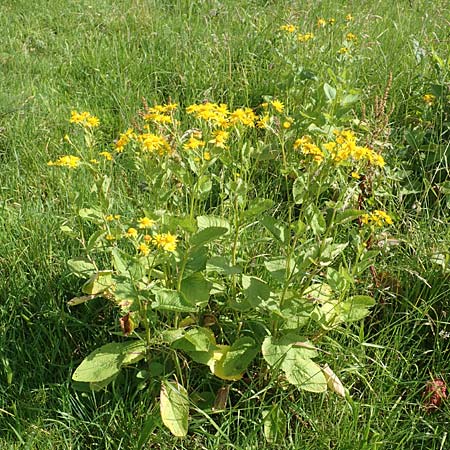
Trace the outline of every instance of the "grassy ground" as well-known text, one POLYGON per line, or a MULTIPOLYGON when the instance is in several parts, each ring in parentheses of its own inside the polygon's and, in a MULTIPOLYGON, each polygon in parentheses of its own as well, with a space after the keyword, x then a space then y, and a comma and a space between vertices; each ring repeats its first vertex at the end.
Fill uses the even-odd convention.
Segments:
MULTIPOLYGON (((434 262, 432 255, 447 255, 450 244, 445 196, 435 194, 434 185, 448 177, 445 115, 432 117, 424 136, 415 131, 423 96, 431 85, 449 81, 449 9, 446 1, 371 1, 351 2, 345 7, 332 2, 173 0, 94 1, 2 0, 0 7, 0 165, 0 447, 7 449, 136 449, 150 436, 145 448, 178 449, 225 448, 248 449, 265 448, 259 412, 268 405, 279 402, 289 413, 288 434, 282 448, 441 449, 450 448, 448 403, 435 413, 427 414, 421 406, 424 384, 436 375, 450 381, 450 337, 449 271, 434 262), (294 22, 313 32, 319 17, 342 19, 347 13, 353 14, 352 31, 360 37, 359 57, 345 63, 346 71, 342 84, 363 96, 353 111, 354 117, 365 117, 370 129, 383 131, 384 116, 377 113, 375 98, 381 96, 392 74, 386 110, 391 133, 389 137, 388 158, 398 170, 391 173, 393 203, 397 209, 399 245, 387 248, 377 270, 385 275, 377 295, 378 305, 365 323, 347 328, 333 339, 335 362, 352 394, 354 403, 347 403, 335 396, 285 392, 257 391, 251 386, 232 388, 230 397, 233 408, 209 418, 195 411, 190 426, 191 438, 178 442, 164 429, 152 430, 156 414, 145 391, 139 391, 130 373, 125 372, 126 382, 97 393, 80 393, 71 388, 71 373, 84 356, 109 337, 108 317, 113 314, 99 300, 80 310, 67 310, 66 301, 79 293, 79 285, 67 275, 66 260, 76 253, 76 246, 58 231, 61 224, 72 209, 71 199, 59 194, 65 190, 45 164, 59 154, 71 109, 87 110, 102 118, 102 142, 109 143, 132 122, 144 96, 149 103, 172 100, 184 105, 203 100, 223 101, 235 106, 260 104, 263 95, 275 95, 289 103, 308 104, 309 94, 324 82, 332 83, 333 73, 339 69, 335 52, 341 47, 342 33, 332 31, 326 45, 312 42, 309 52, 291 52, 289 62, 276 53, 279 25, 294 22), (302 85, 293 68, 301 66, 314 74, 317 81, 302 85), (423 48, 445 60, 440 69, 437 60, 421 54, 423 48)), ((131 207, 126 184, 117 199, 117 209, 131 207)), ((75 190, 88 198, 88 187, 80 180, 75 190)))

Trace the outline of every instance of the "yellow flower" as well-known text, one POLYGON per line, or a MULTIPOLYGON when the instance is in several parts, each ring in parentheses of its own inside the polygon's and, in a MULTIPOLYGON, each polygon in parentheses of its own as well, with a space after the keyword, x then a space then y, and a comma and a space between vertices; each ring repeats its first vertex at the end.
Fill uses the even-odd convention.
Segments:
POLYGON ((357 40, 357 36, 354 34, 350 32, 346 34, 346 40, 349 41, 355 41, 357 40))
POLYGON ((192 150, 205 146, 205 142, 202 140, 198 139, 193 136, 191 136, 188 140, 183 146, 184 149, 187 150, 192 150))
POLYGON ((346 47, 341 47, 338 51, 339 54, 345 54, 349 53, 349 49, 346 47))
POLYGON ((277 100, 273 100, 272 102, 271 100, 271 104, 278 113, 282 113, 284 109, 284 105, 281 101, 277 100))
POLYGON ((267 114, 263 115, 265 116, 260 116, 257 121, 256 126, 259 128, 268 128, 270 120, 270 116, 267 114))
POLYGON ((121 133, 115 145, 117 153, 118 152, 119 153, 123 152, 125 146, 129 143, 131 139, 135 139, 137 137, 136 136, 133 129, 129 128, 125 133, 121 133))
POLYGON ((229 136, 229 132, 222 130, 217 130, 213 132, 213 134, 214 138, 208 142, 219 148, 226 148, 225 144, 229 136))
POLYGON ((113 157, 110 152, 106 151, 102 151, 104 152, 100 152, 99 155, 104 157, 107 161, 112 161, 113 159, 113 157))
POLYGON ((328 22, 330 25, 334 25, 336 21, 334 18, 330 18, 329 20, 328 18, 328 22))
POLYGON ((170 150, 170 146, 164 137, 156 135, 152 133, 144 133, 137 136, 137 140, 142 144, 143 150, 152 153, 156 151, 161 156, 165 153, 169 153, 171 149, 170 150))
POLYGON ((357 172, 352 172, 351 174, 352 178, 356 179, 360 179, 360 174, 357 172))
POLYGON ((297 40, 300 42, 306 42, 314 38, 314 34, 312 33, 306 33, 304 34, 298 34, 297 36, 297 40))
POLYGON ((148 255, 150 251, 149 247, 145 243, 141 243, 138 247, 139 253, 143 255, 143 256, 147 256, 148 255))
POLYGON ((115 237, 111 234, 107 234, 105 237, 106 240, 111 241, 115 240, 115 237))
POLYGON ((206 161, 210 161, 211 159, 211 154, 212 153, 205 151, 203 155, 204 160, 206 161))
POLYGON ((55 162, 50 161, 46 164, 49 166, 58 166, 62 167, 75 168, 79 166, 81 161, 82 160, 78 157, 73 155, 65 155, 54 161, 55 162))
POLYGON ((295 26, 291 24, 286 24, 288 25, 284 25, 280 26, 280 30, 283 31, 285 31, 289 33, 294 33, 296 31, 296 27, 295 26))
POLYGON ((95 127, 99 126, 100 122, 98 118, 85 111, 86 112, 79 113, 76 111, 71 111, 71 118, 69 119, 70 123, 73 123, 82 125, 82 126, 90 128, 91 127, 95 127))
POLYGON ((165 233, 161 234, 156 234, 154 237, 153 242, 158 248, 162 248, 166 251, 173 252, 176 250, 177 244, 177 236, 170 233, 165 233))
POLYGON ((148 234, 147 234, 143 236, 144 241, 147 242, 147 243, 152 241, 152 236, 148 234))
POLYGON ((89 163, 90 161, 90 163, 95 165, 99 164, 99 161, 96 159, 90 159, 89 163))
POLYGON ((362 214, 361 219, 361 223, 367 225, 372 225, 381 227, 383 224, 392 225, 393 221, 391 217, 385 212, 380 210, 376 210, 369 214, 362 214))
POLYGON ((230 116, 230 124, 242 124, 249 127, 254 127, 257 120, 257 116, 252 109, 247 107, 248 108, 239 108, 232 112, 230 116))
POLYGON ((143 217, 138 220, 139 226, 140 229, 153 227, 152 226, 155 224, 155 221, 147 217, 143 217))
POLYGON ((423 97, 423 101, 429 105, 432 105, 434 102, 436 98, 435 95, 431 94, 425 94, 423 97))
POLYGON ((126 235, 126 236, 132 238, 136 238, 138 234, 138 232, 135 228, 131 227, 127 230, 126 235))
POLYGON ((326 21, 324 18, 319 18, 317 22, 317 27, 319 27, 320 28, 325 26, 327 22, 326 21))
POLYGON ((110 222, 111 221, 115 220, 114 219, 114 216, 112 214, 108 214, 110 215, 105 216, 105 220, 110 222))
POLYGON ((286 118, 282 125, 284 129, 289 129, 294 121, 294 119, 290 117, 286 117, 286 118))
POLYGON ((350 13, 346 15, 345 20, 348 21, 352 21, 354 18, 350 13))

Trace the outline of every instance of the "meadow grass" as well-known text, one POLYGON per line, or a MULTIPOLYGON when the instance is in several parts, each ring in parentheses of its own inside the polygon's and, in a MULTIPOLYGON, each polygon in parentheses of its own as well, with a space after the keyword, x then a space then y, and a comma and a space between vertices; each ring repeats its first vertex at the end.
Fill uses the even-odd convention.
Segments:
MULTIPOLYGON (((448 116, 438 114, 422 135, 417 129, 417 111, 424 111, 422 97, 434 84, 449 83, 449 8, 446 1, 363 1, 340 5, 335 2, 180 0, 89 1, 70 2, 3 0, 0 6, 0 22, 3 31, 0 41, 0 205, 0 447, 7 449, 64 449, 203 448, 252 449, 270 447, 265 441, 259 412, 277 402, 289 413, 288 432, 280 448, 448 449, 449 403, 431 415, 422 408, 422 393, 426 382, 435 376, 449 380, 450 348, 449 328, 448 213, 445 194, 434 188, 447 177, 448 116), (188 440, 176 440, 161 425, 148 390, 140 390, 131 370, 105 391, 93 393, 75 391, 70 383, 73 370, 90 351, 109 339, 114 312, 97 299, 78 309, 68 309, 65 302, 79 293, 80 282, 68 274, 66 261, 78 253, 78 246, 60 232, 60 226, 74 210, 74 199, 91 199, 90 186, 79 178, 70 196, 63 181, 45 165, 61 154, 71 109, 88 110, 102 119, 101 143, 105 148, 134 121, 145 97, 149 104, 171 100, 184 106, 205 100, 256 107, 267 94, 306 108, 324 82, 337 82, 362 96, 351 112, 354 119, 364 116, 369 130, 381 129, 386 116, 391 133, 376 136, 386 147, 386 159, 391 160, 388 197, 396 209, 396 245, 387 245, 376 266, 382 278, 377 294, 378 305, 367 319, 330 335, 329 350, 353 399, 350 403, 330 394, 319 395, 275 389, 273 382, 263 389, 256 383, 231 387, 229 408, 223 413, 210 415, 193 410, 188 440), (318 17, 341 19, 349 12, 355 17, 350 29, 359 36, 357 57, 345 62, 345 77, 335 54, 342 44, 342 30, 331 30, 327 45, 312 41, 308 52, 283 48, 278 28, 285 23, 300 24, 304 32, 315 31, 318 17), (375 98, 382 96, 393 74, 384 117, 377 113, 375 98), (432 50, 445 61, 442 67, 429 55, 432 50), (310 81, 296 71, 300 66, 312 74, 310 81)), ((137 195, 141 180, 124 180, 115 187, 116 210, 137 210, 153 200, 137 195)), ((259 181, 262 196, 272 190, 270 175, 259 181)), ((201 372, 191 372, 192 386, 200 383, 201 372)), ((211 391, 222 385, 210 377, 211 391)), ((243 246, 256 245, 250 236, 243 246)))

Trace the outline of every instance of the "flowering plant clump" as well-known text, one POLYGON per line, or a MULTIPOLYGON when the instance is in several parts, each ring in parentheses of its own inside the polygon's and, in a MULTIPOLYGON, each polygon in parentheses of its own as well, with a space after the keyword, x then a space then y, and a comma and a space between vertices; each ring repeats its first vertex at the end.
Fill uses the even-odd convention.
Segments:
POLYGON ((367 245, 379 228, 394 223, 384 210, 372 207, 378 203, 377 187, 382 181, 385 162, 380 152, 358 144, 358 134, 346 128, 331 127, 328 134, 304 134, 297 129, 300 118, 285 102, 269 97, 256 108, 245 107, 231 108, 226 104, 210 102, 189 105, 183 109, 175 103, 146 106, 133 127, 121 133, 108 150, 97 148, 93 117, 88 113, 72 113, 71 122, 82 125, 86 146, 77 146, 69 136, 65 139, 78 154, 59 157, 48 166, 70 168, 91 177, 93 202, 78 209, 78 218, 68 218, 62 229, 79 240, 84 254, 67 261, 72 273, 83 280, 82 295, 69 301, 70 307, 101 297, 117 307, 116 334, 122 335, 92 352, 74 371, 73 380, 94 390, 103 389, 116 378, 122 367, 136 364, 145 383, 151 384, 156 365, 162 378, 160 394, 161 418, 175 436, 187 435, 189 404, 183 358, 210 376, 231 384, 256 371, 271 372, 281 385, 314 392, 333 391, 342 396, 350 395, 318 349, 323 336, 330 330, 366 317, 375 302, 360 282, 377 253, 367 245), (111 186, 138 177, 143 180, 144 189, 125 211, 118 211, 111 186), (259 196, 259 184, 269 176, 273 192, 266 198, 259 196), (98 157, 102 163, 91 162, 98 157))

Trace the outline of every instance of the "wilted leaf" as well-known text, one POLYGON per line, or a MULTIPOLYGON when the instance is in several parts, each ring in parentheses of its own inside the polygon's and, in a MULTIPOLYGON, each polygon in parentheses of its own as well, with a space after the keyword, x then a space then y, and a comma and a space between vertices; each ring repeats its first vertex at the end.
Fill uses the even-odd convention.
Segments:
POLYGON ((325 366, 321 368, 323 372, 329 389, 339 395, 343 397, 347 396, 346 395, 346 391, 341 381, 328 365, 329 364, 325 364, 325 366))

